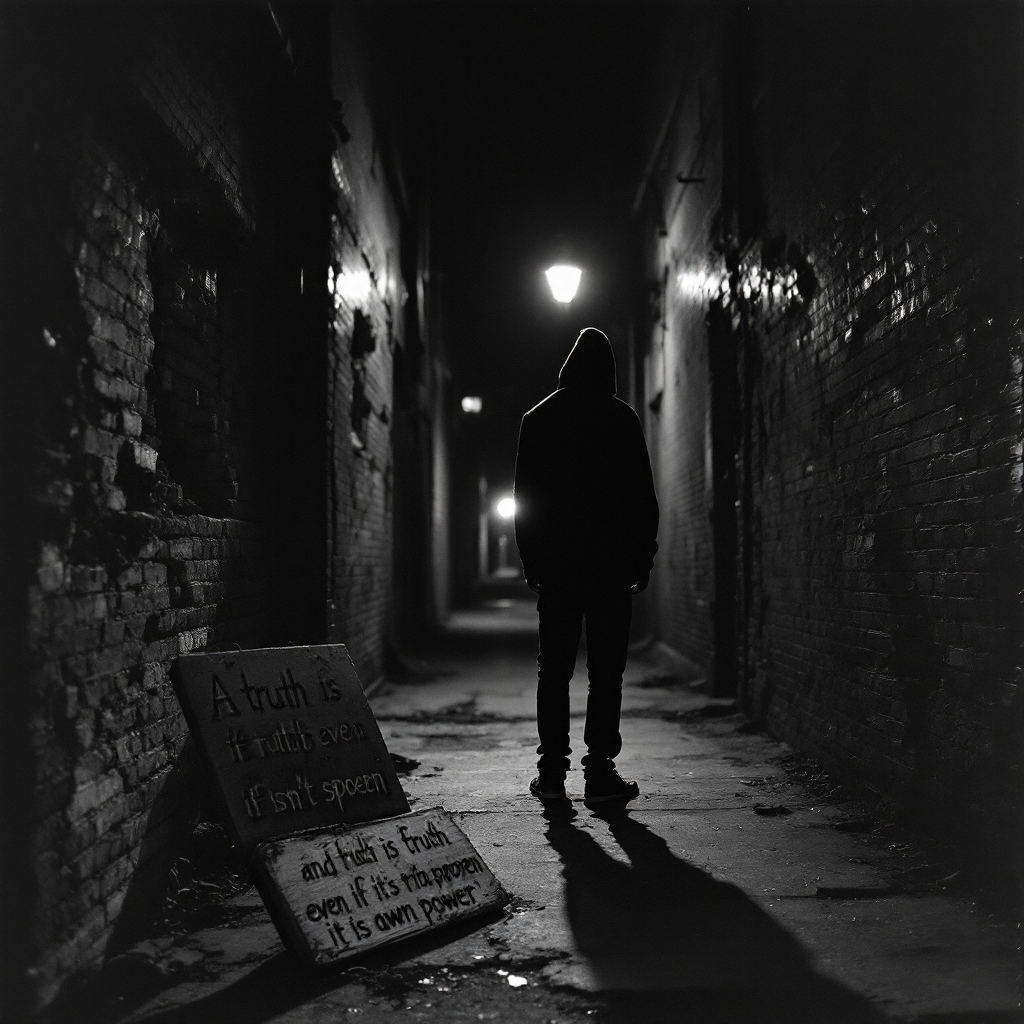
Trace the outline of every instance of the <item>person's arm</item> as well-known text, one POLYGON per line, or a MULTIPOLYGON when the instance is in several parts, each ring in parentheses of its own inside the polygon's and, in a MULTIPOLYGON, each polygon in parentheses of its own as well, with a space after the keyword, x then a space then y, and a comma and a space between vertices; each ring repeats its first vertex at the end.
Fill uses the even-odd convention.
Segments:
POLYGON ((634 593, 642 592, 648 585, 655 555, 658 549, 657 536, 660 514, 646 442, 638 419, 633 434, 633 455, 631 460, 635 474, 633 540, 634 567, 636 579, 631 588, 634 593))
POLYGON ((516 540, 527 583, 534 590, 539 589, 540 557, 539 489, 540 453, 535 433, 528 417, 524 416, 521 426, 516 460, 514 486, 515 514, 514 523, 516 540))

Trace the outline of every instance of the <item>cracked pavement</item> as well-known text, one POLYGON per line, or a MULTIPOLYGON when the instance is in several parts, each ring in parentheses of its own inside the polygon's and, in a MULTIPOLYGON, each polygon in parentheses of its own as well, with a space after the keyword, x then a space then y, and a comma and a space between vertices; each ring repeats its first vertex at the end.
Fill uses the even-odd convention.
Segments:
MULTIPOLYGON (((801 779, 785 746, 749 730, 727 702, 710 700, 645 655, 631 656, 624 685, 621 774, 640 783, 641 795, 625 815, 596 816, 582 805, 582 771, 569 773, 565 806, 544 807, 526 791, 535 766, 535 610, 528 601, 505 598, 453 616, 444 637, 402 682, 387 682, 370 700, 414 810, 439 805, 450 811, 514 899, 502 912, 376 950, 338 969, 307 973, 285 951, 254 889, 211 909, 204 926, 180 935, 151 937, 111 963, 103 976, 103 1019, 154 1024, 231 1022, 409 1021, 708 1021, 1008 1021, 1020 1019, 1017 932, 1006 915, 994 916, 949 886, 950 878, 911 842, 889 842, 869 816, 801 779)), ((573 739, 581 741, 586 690, 582 651, 572 692, 573 739)))

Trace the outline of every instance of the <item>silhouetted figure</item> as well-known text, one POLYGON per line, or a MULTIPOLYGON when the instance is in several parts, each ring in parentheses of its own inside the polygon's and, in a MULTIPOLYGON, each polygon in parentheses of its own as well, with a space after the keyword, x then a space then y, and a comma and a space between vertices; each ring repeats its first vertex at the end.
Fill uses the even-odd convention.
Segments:
POLYGON ((620 779, 613 761, 622 748, 619 730, 622 674, 626 663, 632 595, 646 589, 654 559, 659 513, 645 440, 635 411, 616 398, 615 361, 608 339, 602 332, 589 327, 581 332, 559 374, 558 389, 522 417, 515 477, 515 534, 528 585, 539 594, 540 641, 538 690, 539 772, 530 791, 543 800, 565 799, 564 781, 569 765, 569 692, 584 618, 587 625, 589 690, 585 734, 585 799, 588 804, 636 798, 638 786, 620 779))

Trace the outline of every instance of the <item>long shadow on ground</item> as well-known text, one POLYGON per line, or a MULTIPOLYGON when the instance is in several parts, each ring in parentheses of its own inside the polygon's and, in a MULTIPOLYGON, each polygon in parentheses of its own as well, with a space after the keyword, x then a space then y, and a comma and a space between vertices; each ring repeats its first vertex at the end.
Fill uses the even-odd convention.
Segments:
POLYGON ((721 882, 671 853, 664 839, 623 812, 603 815, 613 837, 631 861, 627 866, 614 858, 587 832, 571 823, 568 807, 563 815, 549 809, 547 839, 562 858, 567 912, 578 949, 588 961, 609 1001, 610 1020, 702 1024, 867 1024, 885 1019, 864 998, 815 972, 799 942, 734 885, 721 882))

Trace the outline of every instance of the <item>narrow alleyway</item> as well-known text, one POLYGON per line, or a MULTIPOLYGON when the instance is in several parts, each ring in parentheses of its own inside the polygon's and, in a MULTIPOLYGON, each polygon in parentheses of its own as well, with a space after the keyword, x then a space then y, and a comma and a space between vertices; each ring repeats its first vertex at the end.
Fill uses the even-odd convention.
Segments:
POLYGON ((1002 0, 693 0, 148 0, 0 3, 0 510, 0 1016, 3 1024, 165 1024, 409 1020, 1005 1023, 1020 1020, 1019 910, 1024 903, 1024 530, 1024 4, 1002 0), (351 660, 348 695, 368 694, 413 807, 453 813, 512 898, 501 913, 382 950, 341 971, 306 974, 285 951, 247 871, 259 842, 288 843, 310 828, 348 825, 405 807, 375 732, 368 776, 339 719, 313 731, 335 690, 314 706, 289 674, 268 709, 238 668, 242 711, 209 675, 213 718, 195 711, 195 666, 255 658, 351 660), (635 608, 619 768, 642 789, 626 815, 607 821, 582 804, 583 657, 575 685, 575 766, 561 810, 534 800, 536 610, 519 568, 556 580, 562 554, 566 576, 647 583, 635 608), (568 417, 572 431, 521 427, 556 386, 579 336, 600 341, 604 391, 632 440, 607 418, 568 417), (563 453, 550 496, 530 484, 530 448, 563 453), (536 512, 563 525, 530 555, 536 512))
MULTIPOLYGON (((546 809, 526 793, 533 770, 535 612, 528 598, 498 596, 453 615, 441 641, 399 681, 387 681, 371 701, 414 809, 440 805, 457 814, 465 831, 514 898, 504 913, 378 951, 344 970, 308 975, 285 953, 254 889, 206 912, 202 926, 148 939, 107 966, 101 1019, 168 1024, 400 1020, 556 1022, 585 1021, 873 1021, 996 1022, 1017 1020, 1017 960, 1013 930, 962 894, 936 861, 805 777, 785 747, 743 726, 731 703, 703 697, 697 679, 673 676, 640 651, 628 665, 623 706, 623 775, 638 779, 642 794, 626 815, 602 819, 582 806, 582 772, 569 774, 567 806, 546 809)), ((573 695, 574 731, 583 730, 585 653, 581 653, 573 695)))

